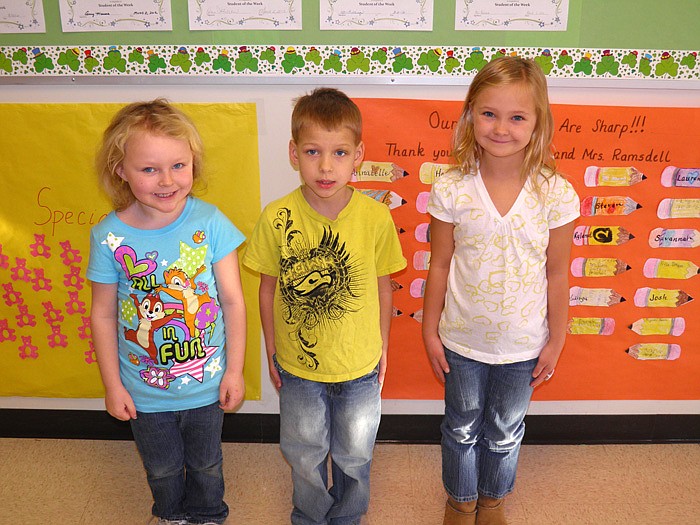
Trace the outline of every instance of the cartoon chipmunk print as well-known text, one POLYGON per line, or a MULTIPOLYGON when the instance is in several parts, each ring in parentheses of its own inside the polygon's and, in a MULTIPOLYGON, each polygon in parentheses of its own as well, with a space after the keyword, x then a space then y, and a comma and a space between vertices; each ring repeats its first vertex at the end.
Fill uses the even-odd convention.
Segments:
POLYGON ((137 310, 138 322, 138 326, 136 330, 124 328, 124 334, 126 339, 137 344, 143 348, 153 360, 157 362, 157 350, 154 340, 154 335, 157 330, 161 328, 173 319, 182 317, 181 312, 176 312, 166 315, 163 302, 156 294, 148 293, 139 304, 136 294, 129 294, 133 300, 137 310))
POLYGON ((155 292, 163 292, 180 301, 183 306, 183 315, 184 321, 190 332, 190 337, 195 337, 198 331, 195 325, 195 318, 202 305, 210 302, 211 298, 207 292, 200 294, 195 294, 196 287, 195 280, 206 268, 202 264, 191 278, 184 271, 179 268, 174 268, 164 271, 164 276, 165 286, 158 286, 155 292))

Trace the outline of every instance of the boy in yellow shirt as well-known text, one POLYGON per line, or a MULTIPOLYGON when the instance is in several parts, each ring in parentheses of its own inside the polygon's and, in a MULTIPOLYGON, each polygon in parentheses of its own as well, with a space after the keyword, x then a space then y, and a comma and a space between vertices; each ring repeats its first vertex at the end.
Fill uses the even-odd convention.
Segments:
POLYGON ((347 186, 364 156, 361 112, 347 96, 336 89, 319 88, 297 100, 292 117, 292 139, 289 145, 290 162, 300 173, 302 185, 286 196, 267 205, 254 230, 243 263, 260 273, 260 311, 271 379, 280 394, 280 447, 291 467, 294 490, 291 522, 295 525, 338 525, 359 524, 369 505, 369 476, 374 444, 381 414, 380 393, 386 370, 388 341, 392 309, 391 275, 407 266, 388 207, 347 186), (332 487, 328 489, 327 460, 331 455, 332 487))

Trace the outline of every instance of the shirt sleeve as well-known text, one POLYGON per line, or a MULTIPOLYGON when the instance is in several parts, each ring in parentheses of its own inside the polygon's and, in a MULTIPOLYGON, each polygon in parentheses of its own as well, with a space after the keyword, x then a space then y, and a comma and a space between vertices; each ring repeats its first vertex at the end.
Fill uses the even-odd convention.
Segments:
POLYGON ((253 270, 268 275, 276 277, 279 275, 279 260, 281 252, 273 227, 271 213, 268 205, 263 211, 252 233, 243 258, 243 264, 253 270))
POLYGON ((403 254, 395 224, 388 209, 382 210, 384 219, 378 232, 376 250, 376 261, 377 275, 382 276, 394 273, 406 267, 407 262, 403 254))
POLYGON ((449 223, 454 223, 454 198, 453 194, 455 186, 455 181, 449 172, 433 182, 427 207, 428 213, 433 217, 441 221, 449 223))
POLYGON ((552 190, 549 193, 548 198, 550 205, 548 220, 549 229, 554 229, 569 223, 580 216, 580 200, 575 190, 569 181, 565 179, 560 175, 556 175, 556 180, 552 190))
POLYGON ((90 237, 90 253, 88 265, 86 272, 86 277, 91 281, 99 283, 111 284, 119 282, 119 275, 115 267, 115 262, 113 254, 107 243, 102 241, 107 241, 107 237, 104 233, 104 229, 98 225, 91 230, 90 237))

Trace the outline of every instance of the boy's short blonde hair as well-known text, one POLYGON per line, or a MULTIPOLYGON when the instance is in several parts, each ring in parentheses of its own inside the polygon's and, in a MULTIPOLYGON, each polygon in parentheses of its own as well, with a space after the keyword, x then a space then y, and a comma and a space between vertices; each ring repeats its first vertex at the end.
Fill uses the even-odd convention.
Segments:
POLYGON ((116 211, 122 211, 134 202, 135 198, 127 183, 118 175, 117 171, 125 157, 128 140, 137 132, 145 132, 185 141, 189 144, 193 157, 193 188, 202 189, 206 185, 202 175, 203 147, 201 138, 193 122, 182 112, 169 103, 166 99, 159 98, 148 102, 138 102, 127 105, 117 112, 104 132, 101 146, 96 157, 96 166, 99 183, 110 199, 116 211))
POLYGON ((359 144, 362 139, 362 118, 359 108, 345 93, 333 88, 318 88, 308 94, 296 99, 291 120, 291 127, 292 139, 297 142, 304 128, 311 125, 316 125, 329 130, 337 130, 343 128, 348 128, 354 136, 355 143, 359 144))

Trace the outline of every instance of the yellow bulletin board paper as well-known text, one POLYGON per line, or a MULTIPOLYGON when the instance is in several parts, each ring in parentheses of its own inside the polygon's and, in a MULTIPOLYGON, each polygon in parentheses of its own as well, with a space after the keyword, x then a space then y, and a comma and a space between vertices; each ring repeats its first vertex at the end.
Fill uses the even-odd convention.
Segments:
MULTIPOLYGON (((89 230, 112 209, 98 187, 94 167, 94 156, 104 129, 121 104, 0 104, 0 145, 6 154, 0 155, 0 170, 6 201, 0 209, 0 361, 4 373, 0 386, 1 396, 71 397, 80 398, 103 397, 103 390, 92 344, 89 323, 91 285, 85 278, 89 252, 89 230)), ((197 124, 205 146, 205 173, 208 179, 207 191, 200 197, 220 208, 247 237, 251 232, 260 210, 260 203, 256 108, 254 104, 178 104, 197 124)), ((257 313, 257 277, 244 271, 242 277, 248 316, 247 346, 257 350, 248 353, 245 366, 246 399, 260 399, 260 326, 257 313)))

